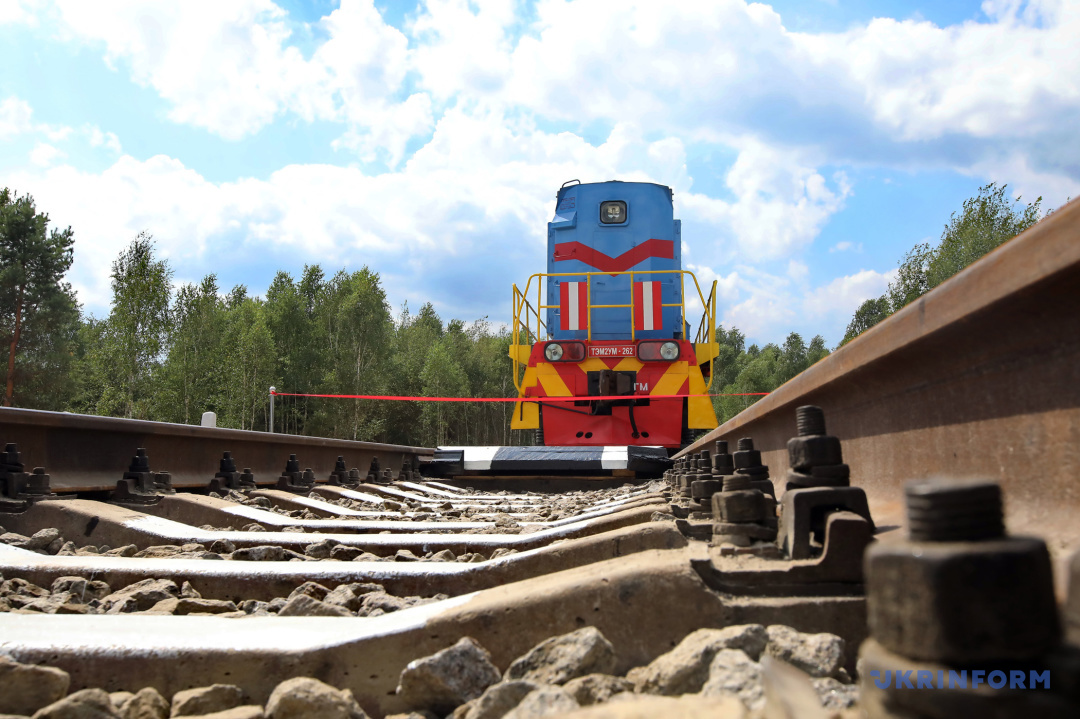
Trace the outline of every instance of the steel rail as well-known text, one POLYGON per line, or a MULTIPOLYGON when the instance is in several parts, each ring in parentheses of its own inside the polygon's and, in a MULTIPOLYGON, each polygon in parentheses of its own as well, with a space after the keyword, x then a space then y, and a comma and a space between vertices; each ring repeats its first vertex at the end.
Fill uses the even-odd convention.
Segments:
POLYGON ((1075 520, 1080 504, 1080 419, 1080 200, 1074 201, 984 257, 825 358, 682 451, 678 456, 713 447, 713 440, 726 439, 732 447, 740 437, 751 437, 781 490, 789 467, 785 443, 796 434, 795 408, 810 403, 824 408, 827 432, 840 438, 854 485, 864 487, 881 524, 902 524, 901 487, 907 480, 939 475, 989 478, 1001 482, 1010 530, 1047 536, 1060 556, 1080 544, 1080 524, 1075 520))
POLYGON ((290 454, 296 454, 301 468, 312 468, 318 482, 325 482, 341 455, 350 469, 356 467, 366 476, 373 457, 378 457, 382 469, 390 468, 396 478, 405 457, 416 467, 416 459, 433 455, 433 449, 416 447, 137 420, 13 408, 0 408, 0 443, 17 443, 26 471, 41 465, 50 475, 53 492, 114 490, 139 446, 146 449, 153 472, 169 471, 174 488, 205 488, 217 472, 223 452, 231 451, 238 469, 250 468, 258 485, 274 484, 282 473, 290 454))

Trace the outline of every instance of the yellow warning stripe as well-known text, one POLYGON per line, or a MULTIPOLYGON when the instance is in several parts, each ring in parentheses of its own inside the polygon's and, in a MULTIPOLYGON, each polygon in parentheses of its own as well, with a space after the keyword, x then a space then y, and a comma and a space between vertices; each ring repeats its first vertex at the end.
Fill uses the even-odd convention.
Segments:
POLYGON ((546 395, 551 397, 564 396, 572 396, 570 392, 562 378, 551 364, 547 363, 538 363, 536 366, 536 372, 537 378, 546 395))
POLYGON ((658 380, 648 394, 653 395, 675 395, 680 393, 680 390, 687 377, 687 371, 688 363, 685 361, 679 361, 671 364, 659 381, 658 380))

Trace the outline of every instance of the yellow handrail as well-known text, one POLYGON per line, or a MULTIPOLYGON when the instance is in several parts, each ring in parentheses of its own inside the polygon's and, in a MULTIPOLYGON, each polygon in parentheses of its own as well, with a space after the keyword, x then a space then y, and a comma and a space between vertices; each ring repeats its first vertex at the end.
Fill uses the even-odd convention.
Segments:
MULTIPOLYGON (((715 343, 716 305, 716 280, 712 284, 708 300, 703 294, 695 275, 687 270, 641 270, 616 273, 600 272, 535 273, 529 277, 524 290, 519 290, 517 284, 513 285, 513 307, 512 339, 513 345, 530 345, 542 338, 541 329, 548 330, 541 318, 541 310, 558 308, 560 305, 545 305, 542 301, 542 291, 540 278, 563 277, 586 277, 587 329, 587 339, 591 341, 591 313, 593 309, 610 308, 629 308, 633 318, 634 304, 633 282, 635 275, 654 274, 679 274, 681 291, 679 303, 662 304, 662 307, 679 307, 684 337, 688 328, 685 309, 685 276, 689 275, 693 281, 703 308, 703 315, 694 340, 694 344, 715 343), (591 277, 604 275, 612 276, 617 275, 629 275, 631 281, 630 304, 591 305, 591 277), (534 309, 527 299, 534 278, 537 279, 537 303, 534 309), (536 318, 535 333, 530 322, 532 317, 536 318), (525 332, 522 338, 521 328, 525 332)), ((513 356, 513 379, 520 396, 523 376, 523 365, 514 349, 513 356)), ((636 339, 636 329, 631 321, 631 341, 636 339)), ((714 358, 709 357, 709 374, 711 379, 714 358)))

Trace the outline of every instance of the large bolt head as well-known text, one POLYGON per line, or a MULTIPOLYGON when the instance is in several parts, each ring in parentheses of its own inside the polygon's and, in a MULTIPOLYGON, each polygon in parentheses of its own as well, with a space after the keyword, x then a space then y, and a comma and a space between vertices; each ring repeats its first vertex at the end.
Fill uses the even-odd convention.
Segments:
POLYGON ((706 501, 715 494, 723 491, 723 481, 716 479, 700 479, 690 483, 692 499, 706 501))
POLYGON ((871 634, 884 648, 913 659, 957 663, 1034 658, 1058 644, 1060 631, 1049 556, 1045 543, 1039 539, 1014 537, 976 542, 913 542, 875 543, 865 554, 868 620, 871 634))
POLYGON ((828 435, 814 435, 816 436, 797 437, 790 439, 787 444, 789 455, 789 462, 792 469, 799 471, 804 471, 816 466, 833 465, 842 464, 842 458, 840 441, 837 437, 828 435))
POLYGON ((732 455, 726 454, 716 454, 712 456, 711 465, 712 474, 728 475, 733 473, 735 468, 732 455))
POLYGON ((722 492, 712 495, 713 516, 718 521, 731 523, 754 522, 762 522, 766 516, 766 505, 765 496, 757 490, 741 490, 737 491, 722 492))
POLYGON ((735 469, 742 469, 750 467, 756 467, 761 465, 761 454, 760 450, 742 450, 736 452, 732 455, 735 469))
POLYGON ((922 719, 955 719, 959 717, 1064 719, 1077 717, 1078 707, 1066 687, 1076 675, 1077 658, 1070 650, 1052 652, 1033 663, 1003 665, 994 663, 982 663, 960 667, 943 663, 918 661, 888 651, 872 638, 864 641, 859 650, 858 666, 860 689, 859 704, 862 715, 870 719, 894 719, 898 717, 918 717, 922 719), (989 683, 1006 679, 1005 685, 995 689, 989 683), (1010 686, 1019 677, 1022 688, 1010 686), (1001 675, 997 680, 991 678, 995 672, 1001 675))

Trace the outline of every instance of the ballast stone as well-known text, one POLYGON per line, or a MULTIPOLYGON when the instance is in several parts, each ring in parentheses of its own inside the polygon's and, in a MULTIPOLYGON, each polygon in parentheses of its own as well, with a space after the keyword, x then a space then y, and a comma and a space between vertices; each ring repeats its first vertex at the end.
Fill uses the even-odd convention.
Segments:
POLYGON ((645 695, 621 694, 610 703, 586 707, 566 714, 560 715, 560 719, 652 719, 674 717, 681 719, 746 719, 748 715, 746 709, 740 701, 732 697, 713 698, 696 695, 686 695, 678 697, 665 697, 645 695))
POLYGON ((107 613, 114 614, 148 610, 162 600, 180 597, 180 589, 172 580, 160 579, 146 579, 127 586, 105 597, 102 601, 107 613))
POLYGON ((525 680, 512 680, 498 683, 491 686, 478 698, 469 703, 469 707, 464 715, 464 719, 500 719, 519 704, 526 696, 540 687, 537 683, 525 680))
POLYGON ((91 581, 79 576, 63 576, 53 581, 51 588, 52 593, 68 592, 83 601, 94 599, 101 600, 113 592, 107 582, 96 580, 91 581))
POLYGON ((718 652, 725 649, 740 649, 752 659, 757 659, 765 649, 767 638, 765 627, 757 624, 731 626, 723 629, 699 629, 687 636, 675 648, 659 657, 647 666, 635 668, 626 677, 634 682, 636 690, 640 693, 667 695, 691 694, 700 691, 708 678, 710 665, 718 652))
POLYGON ((308 677, 297 677, 283 682, 274 689, 266 705, 265 714, 268 719, 308 719, 314 717, 321 719, 369 719, 366 714, 356 701, 351 691, 347 689, 339 690, 316 679, 308 677))
POLYGON ((701 696, 712 697, 734 696, 751 710, 761 709, 765 700, 763 689, 760 664, 750 659, 743 651, 735 649, 723 649, 716 654, 709 666, 708 677, 701 691, 701 696))
POLYGON ((133 692, 123 691, 109 692, 110 700, 114 708, 123 715, 123 707, 128 701, 134 697, 133 692))
MULTIPOLYGON (((118 709, 123 719, 167 719, 170 715, 170 703, 155 689, 147 686, 128 698, 118 709)), ((115 692, 112 696, 115 705, 115 692)))
POLYGON ((503 719, 539 719, 546 717, 562 716, 566 712, 572 711, 579 708, 579 703, 561 686, 543 686, 527 694, 516 707, 504 715, 503 719))
POLYGON ((295 594, 278 612, 278 616, 335 616, 346 617, 353 616, 352 612, 343 607, 326 603, 313 598, 305 594, 295 594))
POLYGON ((490 686, 500 680, 500 674, 491 661, 490 654, 471 637, 464 637, 453 645, 432 655, 410 662, 401 674, 397 692, 409 707, 429 709, 438 713, 445 714, 462 704, 478 697, 490 686))
POLYGON ((573 632, 547 639, 513 662, 507 670, 505 676, 506 680, 523 679, 543 684, 562 684, 572 679, 593 673, 608 674, 614 670, 616 659, 614 647, 596 627, 585 627, 573 632))
POLYGON ((262 545, 254 547, 235 550, 231 555, 232 560, 237 561, 282 561, 286 558, 285 551, 282 547, 274 545, 262 545))
POLYGON ((322 585, 312 581, 306 581, 291 592, 288 598, 290 600, 300 595, 306 595, 313 599, 323 601, 330 592, 328 588, 322 585))
POLYGON ((171 717, 201 715, 224 711, 234 708, 240 705, 243 699, 243 691, 239 686, 223 684, 216 684, 206 687, 201 687, 180 691, 173 695, 171 717))
POLYGON ((0 654, 0 713, 16 715, 29 715, 65 696, 70 684, 70 677, 67 672, 56 668, 19 663, 0 654))
POLYGON ((152 612, 179 616, 193 614, 220 614, 237 611, 237 606, 232 601, 182 597, 184 598, 170 598, 157 603, 151 610, 152 612))
POLYGON ((113 706, 108 693, 98 688, 91 688, 78 691, 39 710, 33 715, 33 719, 123 719, 113 706))
POLYGON ((564 689, 573 696, 580 706, 587 706, 606 702, 614 695, 626 692, 632 692, 634 688, 633 683, 626 678, 600 673, 594 673, 570 680, 564 685, 564 689))
POLYGON ((835 677, 843 666, 845 655, 845 642, 839 636, 827 633, 806 634, 784 625, 772 625, 767 628, 768 642, 764 650, 766 655, 776 658, 804 671, 812 677, 835 677))
POLYGON ((847 709, 855 706, 859 698, 859 687, 855 684, 845 684, 831 677, 811 679, 811 683, 818 694, 824 708, 831 710, 838 710, 847 709))
POLYGON ((25 549, 34 550, 44 550, 55 541, 61 537, 59 530, 55 528, 47 528, 38 531, 30 537, 24 546, 25 549))
POLYGON ((265 719, 265 715, 261 706, 255 705, 244 705, 214 713, 193 716, 189 719, 265 719))

